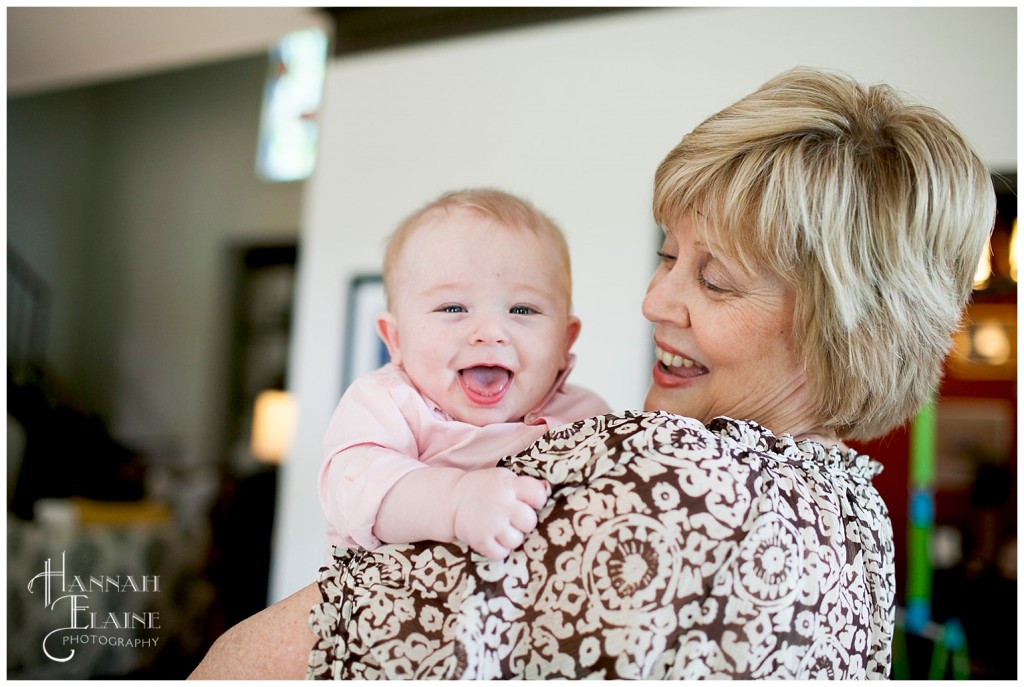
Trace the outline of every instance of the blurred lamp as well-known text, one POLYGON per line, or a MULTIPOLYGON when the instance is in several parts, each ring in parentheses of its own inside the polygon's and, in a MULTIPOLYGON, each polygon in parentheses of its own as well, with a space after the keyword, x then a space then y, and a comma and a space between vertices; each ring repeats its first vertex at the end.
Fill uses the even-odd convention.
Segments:
POLYGON ((297 404, 291 393, 279 390, 265 390, 258 395, 254 407, 251 442, 251 451, 259 461, 276 464, 282 461, 290 449, 295 427, 297 404))
POLYGON ((1009 255, 1010 275, 1014 282, 1018 282, 1017 271, 1020 247, 1017 238, 1017 219, 1014 219, 1009 247, 1009 255))
POLYGON ((981 291, 988 287, 992 272, 991 261, 991 240, 986 245, 986 247, 979 259, 974 276, 973 290, 981 291))
POLYGON ((1012 352, 1011 342, 1006 328, 1003 322, 990 320, 986 320, 971 326, 971 346, 973 356, 987 363, 995 365, 1003 365, 1009 360, 1012 352))

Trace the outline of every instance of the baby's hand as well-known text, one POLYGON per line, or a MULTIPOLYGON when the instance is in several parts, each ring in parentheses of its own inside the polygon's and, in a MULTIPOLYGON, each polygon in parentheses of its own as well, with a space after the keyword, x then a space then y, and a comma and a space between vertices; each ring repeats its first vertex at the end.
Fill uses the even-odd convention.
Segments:
POLYGON ((547 497, 547 487, 544 482, 530 477, 516 475, 506 468, 488 468, 467 472, 459 478, 452 495, 454 502, 454 533, 457 540, 466 544, 479 554, 495 560, 502 560, 523 543, 526 535, 538 526, 536 510, 545 504, 547 497))

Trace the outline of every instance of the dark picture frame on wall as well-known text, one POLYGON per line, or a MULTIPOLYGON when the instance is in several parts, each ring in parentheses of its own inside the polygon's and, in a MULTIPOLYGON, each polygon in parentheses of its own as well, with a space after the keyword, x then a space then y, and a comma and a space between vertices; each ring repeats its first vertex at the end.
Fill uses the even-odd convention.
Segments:
POLYGON ((389 360, 387 349, 377 333, 375 321, 377 314, 387 309, 383 279, 380 274, 363 274, 352 277, 347 288, 347 303, 344 334, 342 388, 342 392, 357 378, 380 367, 389 360))

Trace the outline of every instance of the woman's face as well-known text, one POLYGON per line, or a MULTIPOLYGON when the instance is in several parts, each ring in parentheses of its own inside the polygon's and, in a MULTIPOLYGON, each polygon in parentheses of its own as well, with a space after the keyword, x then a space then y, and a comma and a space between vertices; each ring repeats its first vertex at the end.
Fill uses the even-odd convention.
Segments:
POLYGON ((815 428, 810 395, 792 331, 793 299, 791 291, 778 279, 770 275, 750 275, 736 263, 716 254, 697 239, 688 215, 665 230, 661 263, 651 281, 643 305, 644 316, 654 324, 656 355, 651 384, 645 403, 646 410, 663 410, 708 421, 719 415, 756 421, 776 433, 800 434, 815 428))

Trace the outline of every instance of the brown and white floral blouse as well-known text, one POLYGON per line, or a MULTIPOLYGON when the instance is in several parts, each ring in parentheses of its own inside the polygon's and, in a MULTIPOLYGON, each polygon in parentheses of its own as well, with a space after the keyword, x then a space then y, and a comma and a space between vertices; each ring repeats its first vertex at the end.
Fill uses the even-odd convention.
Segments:
POLYGON ((340 551, 334 565, 321 570, 319 584, 325 601, 312 609, 309 624, 319 638, 310 656, 308 677, 341 679, 568 678, 696 679, 701 678, 863 679, 888 677, 894 621, 893 531, 884 503, 870 482, 882 466, 855 452, 772 434, 756 423, 719 418, 707 425, 668 413, 626 413, 588 419, 551 431, 522 453, 499 462, 515 472, 547 480, 554 488, 537 528, 505 562, 488 561, 460 545, 429 543, 340 551))

